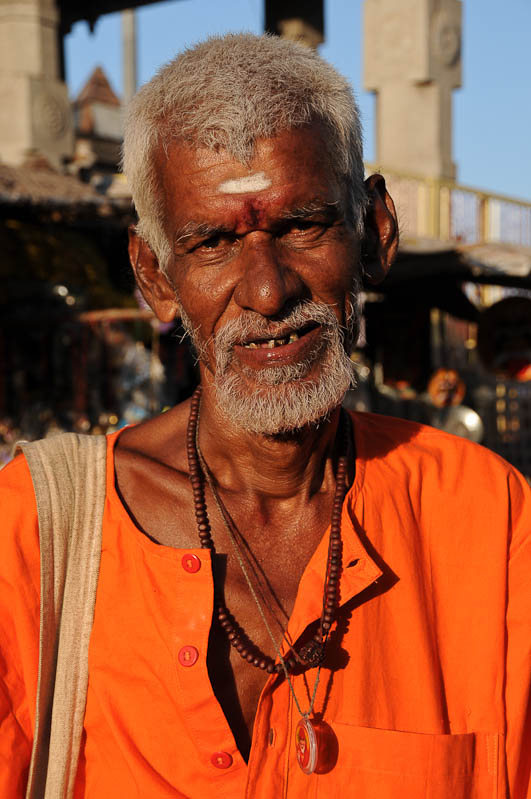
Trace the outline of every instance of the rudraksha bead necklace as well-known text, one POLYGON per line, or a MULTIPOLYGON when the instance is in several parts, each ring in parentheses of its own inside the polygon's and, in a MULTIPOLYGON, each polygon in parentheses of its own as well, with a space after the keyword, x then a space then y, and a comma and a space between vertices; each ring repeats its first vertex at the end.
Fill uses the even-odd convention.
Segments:
POLYGON ((348 445, 350 430, 350 420, 345 413, 348 431, 344 438, 345 444, 344 451, 339 459, 336 476, 336 487, 332 513, 327 563, 323 596, 322 612, 319 628, 311 640, 296 651, 292 648, 292 656, 282 657, 270 629, 238 549, 238 545, 232 529, 232 521, 219 497, 211 475, 198 449, 198 423, 200 408, 201 389, 199 385, 192 397, 187 432, 187 451, 189 467, 189 476, 192 487, 196 521, 201 547, 210 549, 212 553, 216 553, 206 506, 204 480, 208 481, 215 500, 236 552, 242 570, 279 657, 279 663, 259 649, 248 637, 233 618, 220 595, 221 591, 217 589, 215 593, 215 611, 219 623, 230 643, 243 658, 256 667, 271 673, 292 672, 298 669, 319 666, 323 660, 325 645, 336 613, 342 549, 341 534, 341 516, 344 497, 347 489, 348 445))

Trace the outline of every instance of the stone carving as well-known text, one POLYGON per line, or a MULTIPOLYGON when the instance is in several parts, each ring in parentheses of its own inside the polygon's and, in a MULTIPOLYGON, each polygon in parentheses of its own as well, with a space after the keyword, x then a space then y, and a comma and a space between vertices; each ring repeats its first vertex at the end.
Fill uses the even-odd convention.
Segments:
POLYGON ((461 32, 459 27, 443 12, 438 15, 434 25, 433 47, 435 52, 439 58, 442 65, 446 67, 454 66, 460 57, 461 45, 461 32))
POLYGON ((39 130, 41 136, 52 138, 60 138, 65 132, 67 128, 67 116, 70 112, 51 92, 45 91, 36 97, 34 108, 34 118, 35 124, 39 130))

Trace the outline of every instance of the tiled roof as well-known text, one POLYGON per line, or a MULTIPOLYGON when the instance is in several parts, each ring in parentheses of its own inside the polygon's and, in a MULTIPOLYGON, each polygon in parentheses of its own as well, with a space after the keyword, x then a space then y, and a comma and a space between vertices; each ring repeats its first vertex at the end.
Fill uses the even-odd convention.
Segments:
POLYGON ((20 166, 10 166, 0 162, 0 206, 30 206, 43 209, 95 209, 99 215, 118 212, 128 212, 131 208, 130 196, 125 189, 116 190, 112 187, 108 194, 99 192, 92 185, 83 182, 73 175, 63 174, 52 169, 43 157, 30 159, 20 166))
POLYGON ((18 204, 27 202, 37 204, 44 202, 50 202, 58 204, 85 203, 94 203, 101 202, 102 196, 96 192, 94 188, 72 176, 62 174, 53 170, 44 159, 35 159, 17 167, 0 163, 0 201, 18 204))

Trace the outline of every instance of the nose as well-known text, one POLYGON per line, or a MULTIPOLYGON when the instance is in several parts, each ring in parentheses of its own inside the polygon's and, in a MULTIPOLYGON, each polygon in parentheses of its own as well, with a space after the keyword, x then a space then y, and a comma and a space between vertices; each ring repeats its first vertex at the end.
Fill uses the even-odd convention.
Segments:
POLYGON ((288 302, 297 299, 301 299, 304 293, 304 283, 295 269, 287 263, 287 258, 282 259, 273 236, 264 232, 254 232, 245 236, 241 257, 243 262, 241 277, 234 291, 234 300, 242 309, 255 311, 263 316, 270 317, 279 314, 288 302))

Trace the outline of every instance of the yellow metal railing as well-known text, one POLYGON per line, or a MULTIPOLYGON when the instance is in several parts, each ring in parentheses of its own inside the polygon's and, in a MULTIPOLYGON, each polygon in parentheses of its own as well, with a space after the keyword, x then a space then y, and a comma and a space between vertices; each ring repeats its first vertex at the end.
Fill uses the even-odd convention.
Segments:
POLYGON ((403 237, 408 238, 428 237, 445 241, 454 241, 464 243, 487 243, 494 242, 531 247, 531 203, 499 194, 482 191, 450 181, 432 178, 390 170, 374 164, 366 164, 367 173, 380 172, 384 175, 391 195, 395 201, 403 237))

